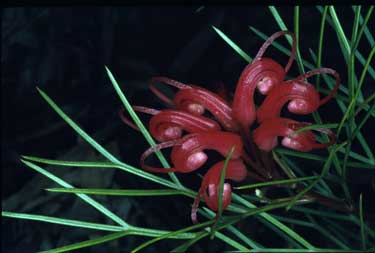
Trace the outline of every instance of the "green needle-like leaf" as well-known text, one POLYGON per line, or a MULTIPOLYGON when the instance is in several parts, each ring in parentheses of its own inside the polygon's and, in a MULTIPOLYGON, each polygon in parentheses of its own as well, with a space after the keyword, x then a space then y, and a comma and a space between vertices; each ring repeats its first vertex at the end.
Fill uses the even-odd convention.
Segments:
POLYGON ((299 48, 299 38, 300 40, 299 31, 299 24, 300 10, 299 6, 295 6, 294 9, 294 32, 296 39, 296 50, 297 62, 300 73, 305 73, 304 67, 303 65, 301 56, 299 48))
POLYGON ((332 18, 335 29, 337 33, 339 43, 344 50, 343 53, 346 60, 348 63, 348 58, 350 51, 350 46, 348 40, 347 40, 344 32, 340 22, 337 15, 334 7, 333 6, 329 6, 329 11, 332 18))
MULTIPOLYGON (((327 12, 328 10, 328 6, 325 6, 323 10, 321 21, 319 37, 319 43, 317 56, 317 60, 316 67, 319 68, 321 67, 321 63, 323 46, 324 33, 326 21, 327 12)), ((316 83, 317 87, 318 91, 320 87, 320 75, 317 75, 316 83)))
MULTIPOLYGON (((131 228, 128 224, 115 214, 109 210, 101 204, 90 197, 84 194, 77 193, 76 195, 83 200, 105 215, 112 220, 120 225, 126 229, 131 228)), ((34 164, 30 162, 23 160, 21 160, 24 164, 55 182, 56 183, 66 188, 73 188, 73 186, 49 172, 34 164)))
POLYGON ((83 221, 69 219, 59 218, 44 215, 40 215, 21 213, 2 211, 2 217, 5 217, 21 219, 31 220, 50 223, 63 225, 82 228, 99 230, 106 231, 111 231, 115 232, 120 231, 125 231, 124 227, 120 226, 102 224, 83 221))
POLYGON ((304 131, 311 130, 328 129, 333 128, 337 128, 338 124, 332 123, 334 124, 320 124, 308 125, 304 127, 302 127, 296 130, 291 134, 290 134, 291 136, 294 135, 298 134, 304 131))
POLYGON ((360 220, 361 236, 362 249, 365 250, 366 250, 366 239, 364 225, 363 208, 363 202, 362 193, 360 194, 359 205, 359 212, 360 220))
POLYGON ((57 248, 45 251, 39 252, 42 253, 55 253, 66 252, 70 251, 89 247, 103 243, 121 238, 122 237, 132 234, 132 231, 122 231, 124 232, 120 232, 114 233, 97 238, 84 241, 77 243, 72 244, 57 248))
POLYGON ((159 190, 131 190, 103 189, 94 189, 74 188, 70 189, 62 188, 49 188, 45 190, 52 192, 69 193, 80 193, 98 195, 120 196, 146 196, 150 197, 155 196, 165 196, 178 195, 182 195, 186 194, 185 192, 177 190, 169 190, 165 189, 159 190))
POLYGON ((260 183, 258 183, 247 185, 236 187, 235 188, 235 189, 240 190, 257 188, 274 185, 278 185, 291 184, 295 183, 300 182, 311 180, 319 178, 319 176, 310 176, 308 177, 304 177, 289 179, 282 180, 278 180, 260 183))
POLYGON ((226 157, 223 168, 222 168, 219 180, 218 191, 218 209, 216 219, 216 221, 212 227, 211 232, 211 240, 214 237, 217 223, 220 219, 223 211, 222 207, 223 199, 223 192, 225 177, 227 168, 229 161, 230 160, 235 149, 233 146, 226 157))
POLYGON ((148 241, 140 245, 134 249, 133 248, 132 253, 135 253, 146 247, 163 239, 169 238, 172 236, 177 235, 182 233, 191 231, 192 230, 206 227, 214 223, 214 220, 211 220, 209 221, 191 226, 175 231, 161 236, 148 241))
POLYGON ((220 30, 214 26, 212 26, 213 28, 225 42, 229 45, 243 58, 248 62, 250 63, 252 60, 252 58, 247 54, 238 46, 228 37, 220 30))
MULTIPOLYGON (((148 142, 150 146, 154 146, 157 145, 137 115, 128 101, 114 77, 110 70, 105 66, 106 71, 112 84, 116 91, 120 99, 133 120, 136 124, 138 128, 142 133, 145 138, 148 142)), ((170 166, 167 161, 166 159, 160 151, 156 151, 155 153, 162 164, 165 168, 169 168, 170 166)), ((173 181, 178 185, 182 187, 183 187, 174 173, 168 173, 173 181)))
POLYGON ((64 121, 68 124, 85 140, 91 145, 100 153, 109 160, 113 162, 114 163, 120 163, 120 161, 111 154, 93 139, 74 122, 71 118, 66 115, 50 97, 43 91, 37 87, 37 89, 40 94, 47 102, 58 114, 64 121))
MULTIPOLYGON (((172 182, 163 178, 150 173, 139 169, 124 163, 117 164, 109 162, 92 162, 72 161, 68 161, 54 160, 36 157, 28 156, 22 156, 23 159, 27 160, 46 164, 62 166, 77 167, 101 168, 116 168, 135 175, 149 180, 168 187, 176 189, 178 187, 172 182)), ((187 188, 186 191, 190 191, 187 188)))
POLYGON ((296 201, 309 191, 325 176, 329 169, 332 161, 337 150, 347 144, 348 143, 343 143, 339 145, 336 148, 331 151, 328 158, 323 167, 322 172, 319 178, 316 179, 316 180, 303 190, 301 191, 291 200, 286 208, 286 210, 288 210, 293 206, 296 201))

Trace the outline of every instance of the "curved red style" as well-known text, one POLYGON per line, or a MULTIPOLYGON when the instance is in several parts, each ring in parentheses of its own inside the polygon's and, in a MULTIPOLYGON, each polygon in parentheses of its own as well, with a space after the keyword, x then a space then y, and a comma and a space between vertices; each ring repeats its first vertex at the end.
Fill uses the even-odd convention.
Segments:
POLYGON ((173 100, 172 100, 159 91, 154 85, 157 82, 164 83, 179 89, 188 89, 192 88, 190 86, 178 81, 174 80, 170 78, 158 76, 159 77, 154 77, 150 80, 149 85, 150 90, 158 97, 163 101, 167 103, 167 104, 174 105, 173 100))

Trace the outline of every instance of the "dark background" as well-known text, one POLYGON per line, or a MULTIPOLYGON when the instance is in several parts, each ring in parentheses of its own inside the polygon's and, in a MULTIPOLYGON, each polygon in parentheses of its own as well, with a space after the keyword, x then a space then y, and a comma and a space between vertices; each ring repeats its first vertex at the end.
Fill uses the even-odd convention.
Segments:
MULTIPOLYGON (((67 194, 48 193, 42 189, 56 185, 20 163, 19 155, 30 155, 63 160, 97 161, 104 159, 83 141, 48 105, 38 94, 35 87, 40 87, 70 116, 91 135, 115 155, 131 165, 138 166, 138 158, 148 145, 139 133, 122 124, 117 115, 121 103, 106 75, 104 65, 109 67, 132 104, 144 105, 162 108, 162 104, 147 89, 147 80, 154 75, 164 75, 184 82, 202 85, 213 89, 215 81, 221 80, 232 92, 246 62, 217 35, 211 26, 217 26, 253 58, 263 41, 250 31, 249 24, 269 35, 280 30, 267 7, 259 6, 238 7, 220 6, 208 6, 198 11, 199 5, 186 7, 52 7, 6 8, 2 10, 1 98, 2 108, 1 148, 2 160, 2 198, 3 210, 41 214, 97 222, 107 222, 103 216, 77 198, 67 194)), ((189 214, 192 200, 184 197, 143 198, 95 197, 131 224, 149 227, 174 230, 191 224, 189 214)), ((34 252, 94 238, 105 233, 37 222, 4 218, 2 222, 2 252, 34 252)), ((111 169, 84 169, 47 167, 77 187, 118 188, 157 188, 158 186, 129 174, 111 169)), ((320 15, 316 7, 301 7, 300 48, 302 55, 312 63, 308 48, 317 49, 320 15)), ((340 52, 334 31, 327 26, 323 64, 336 69, 345 81, 346 66, 340 52)), ((129 237, 85 250, 82 252, 127 252, 145 239, 135 237, 129 237)), ((280 246, 279 238, 274 242, 263 235, 274 234, 253 221, 248 221, 241 229, 258 241, 270 246, 280 246)), ((353 195, 364 191, 371 192, 369 172, 365 170, 362 175, 358 175, 352 186, 353 195)), ((223 249, 223 243, 206 239, 192 247, 192 252, 214 252, 223 249)), ((337 11, 348 36, 351 31, 353 12, 349 7, 338 7, 337 11)), ((288 27, 293 28, 293 7, 278 8, 288 27)), ((326 105, 322 113, 324 121, 335 122, 341 117, 326 105)), ((150 252, 163 248, 170 249, 182 242, 169 240, 148 248, 150 252)), ((266 54, 285 63, 288 58, 272 48, 266 54)), ((197 177, 187 176, 182 179, 196 189, 199 185, 197 177)), ((366 57, 371 48, 365 43, 360 43, 361 51, 366 57)), ((364 88, 365 97, 375 90, 365 83, 364 88)), ((291 76, 297 75, 297 67, 294 63, 291 76)), ((370 132, 370 122, 362 132, 370 132)), ((288 47, 285 39, 278 41, 288 47)))

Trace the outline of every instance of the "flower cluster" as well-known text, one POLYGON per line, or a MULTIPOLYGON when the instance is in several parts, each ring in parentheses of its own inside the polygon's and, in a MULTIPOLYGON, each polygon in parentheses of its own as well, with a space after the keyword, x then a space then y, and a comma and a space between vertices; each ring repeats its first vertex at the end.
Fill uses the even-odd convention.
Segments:
MULTIPOLYGON (((282 137, 281 145, 299 151, 306 152, 319 148, 323 148, 335 142, 335 138, 332 132, 326 129, 318 129, 318 131, 328 134, 331 140, 327 143, 318 143, 312 131, 308 130, 294 133, 299 129, 308 125, 280 116, 281 110, 286 103, 289 111, 295 114, 309 114, 317 110, 319 106, 327 102, 337 91, 340 81, 339 75, 333 69, 321 68, 308 72, 290 80, 284 80, 294 60, 296 48, 295 38, 294 34, 288 31, 281 31, 274 34, 263 44, 253 61, 245 67, 240 77, 232 100, 228 99, 229 95, 223 88, 216 93, 195 85, 182 83, 165 77, 155 77, 151 79, 150 90, 173 109, 158 110, 141 106, 133 106, 134 110, 152 115, 149 124, 149 132, 160 144, 150 148, 144 152, 140 159, 141 167, 145 170, 157 173, 167 173, 171 172, 188 173, 196 170, 204 165, 208 159, 205 150, 214 150, 221 154, 223 159, 212 166, 205 175, 202 181, 201 186, 192 207, 191 216, 193 222, 197 223, 197 209, 201 196, 212 211, 218 211, 218 197, 220 176, 224 165, 224 159, 233 147, 235 147, 226 169, 225 179, 230 179, 238 182, 248 177, 261 181, 282 178, 269 154, 272 149, 278 145, 278 137, 282 137), (264 53, 274 40, 286 34, 293 39, 291 54, 285 68, 273 59, 263 57, 264 53), (321 100, 318 91, 305 80, 317 74, 331 74, 336 80, 336 85, 330 94, 321 100), (147 165, 145 159, 156 151, 169 147, 173 148, 170 156, 173 168, 158 168, 147 165), (155 83, 162 83, 175 87, 178 91, 171 100, 155 87, 155 83), (254 103, 254 96, 255 90, 266 97, 257 109, 254 103)), ((230 204, 232 191, 230 183, 224 183, 222 201, 222 211, 230 204)), ((121 110, 120 117, 128 125, 138 129, 134 124, 125 117, 121 110)))

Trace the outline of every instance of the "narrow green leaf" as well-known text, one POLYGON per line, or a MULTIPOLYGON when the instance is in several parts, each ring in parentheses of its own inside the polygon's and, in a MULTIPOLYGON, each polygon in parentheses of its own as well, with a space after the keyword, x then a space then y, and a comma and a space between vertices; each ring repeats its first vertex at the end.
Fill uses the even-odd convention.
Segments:
POLYGON ((218 198, 218 209, 216 218, 216 222, 213 225, 211 231, 211 239, 213 239, 216 230, 216 226, 222 215, 223 210, 222 207, 223 199, 222 201, 223 195, 224 182, 225 180, 226 170, 230 159, 235 149, 235 147, 233 146, 226 157, 223 168, 222 168, 219 181, 218 198))
POLYGON ((247 54, 238 46, 228 37, 220 30, 214 26, 212 26, 215 31, 216 32, 217 32, 222 39, 230 46, 243 58, 248 62, 250 63, 252 60, 252 58, 247 54))
MULTIPOLYGON (((247 236, 245 235, 235 227, 231 225, 226 228, 226 229, 233 233, 235 235, 241 240, 246 243, 246 244, 252 248, 263 248, 263 246, 251 239, 247 236)), ((198 210, 198 212, 208 219, 211 219, 215 217, 217 215, 213 211, 207 208, 203 208, 204 211, 200 210, 198 210)), ((245 210, 243 210, 239 213, 241 213, 245 212, 245 210)), ((219 232, 216 232, 216 234, 219 234, 219 232)), ((207 230, 208 228, 204 229, 207 230)))
MULTIPOLYGON (((302 245, 307 248, 311 249, 316 248, 312 245, 297 233, 296 232, 285 225, 272 216, 268 214, 263 212, 258 215, 264 219, 261 220, 263 224, 265 220, 270 223, 273 227, 277 228, 294 240, 302 245)), ((240 196, 236 194, 232 194, 232 199, 237 201, 241 203, 245 206, 249 208, 258 209, 255 205, 246 200, 240 196)))
MULTIPOLYGON (((360 131, 356 137, 360 143, 367 155, 370 159, 368 159, 355 153, 351 151, 349 155, 354 158, 369 164, 374 164, 373 159, 372 159, 374 156, 366 141, 361 132, 360 131)), ((337 102, 340 108, 344 114, 347 113, 347 109, 345 104, 338 100, 337 101, 337 102)), ((331 89, 333 85, 332 80, 331 80, 324 75, 323 78, 329 86, 331 89)), ((351 124, 350 128, 352 129, 356 128, 356 125, 354 121, 351 121, 350 124, 351 124)), ((334 162, 336 169, 338 169, 338 162, 336 158, 335 157, 334 162)), ((374 117, 375 115, 375 111, 370 111, 370 112, 374 117)), ((343 153, 346 154, 346 150, 342 149, 344 150, 338 150, 343 153)), ((357 100, 360 101, 360 99, 357 100)), ((338 173, 341 174, 343 173, 338 173)))
MULTIPOLYGON (((217 230, 220 230, 228 227, 229 226, 242 220, 245 218, 259 214, 261 215, 265 212, 271 210, 284 207, 289 203, 285 202, 281 202, 283 203, 278 203, 272 204, 262 207, 256 208, 252 208, 245 213, 237 216, 231 217, 225 218, 227 219, 222 219, 222 223, 219 224, 217 230)), ((303 245, 308 248, 311 246, 311 248, 315 248, 302 238, 298 238, 297 241, 301 243, 303 245)), ((209 233, 205 234, 201 239, 204 237, 209 235, 209 233)), ((244 250, 247 252, 250 250, 244 250)))
MULTIPOLYGON (((360 104, 355 112, 354 116, 352 117, 356 117, 361 111, 362 110, 367 107, 368 109, 369 107, 369 105, 371 101, 375 99, 375 93, 374 93, 367 98, 360 104)), ((373 112, 370 111, 370 112, 372 115, 372 116, 374 115, 373 112)))
POLYGON ((120 163, 120 161, 111 154, 93 139, 74 122, 71 118, 66 115, 50 97, 43 91, 37 87, 37 89, 40 94, 47 102, 57 113, 64 121, 68 124, 85 140, 106 158, 114 163, 120 163))
MULTIPOLYGON (((250 249, 242 245, 236 241, 227 236, 220 232, 216 232, 215 236, 225 242, 229 245, 233 247, 241 252, 249 252, 250 249)), ((207 228, 206 229, 207 231, 207 228)))
POLYGON ((289 179, 282 180, 278 180, 260 183, 251 184, 237 187, 235 187, 235 189, 240 190, 257 188, 274 185, 292 184, 294 183, 306 181, 316 179, 320 177, 318 176, 310 176, 308 177, 304 177, 289 179))
POLYGON ((83 221, 70 219, 58 218, 44 215, 40 215, 21 213, 2 211, 2 216, 5 217, 21 219, 31 220, 50 223, 68 226, 83 228, 89 229, 93 229, 105 231, 111 231, 116 232, 125 230, 125 228, 120 226, 102 224, 83 221))
POLYGON ((338 124, 334 123, 332 124, 320 124, 308 125, 304 127, 298 129, 292 132, 294 133, 290 134, 292 135, 298 134, 304 131, 310 130, 323 129, 337 128, 338 126, 338 124))
POLYGON ((277 215, 273 215, 273 217, 274 217, 281 221, 292 224, 301 226, 306 227, 314 228, 314 224, 310 222, 305 221, 298 219, 290 218, 277 215))
MULTIPOLYGON (((359 124, 355 129, 349 141, 346 151, 344 159, 343 173, 342 178, 343 182, 346 182, 347 168, 349 153, 349 151, 351 148, 354 138, 359 138, 357 137, 361 134, 360 130, 364 125, 367 121, 369 119, 371 110, 374 110, 375 108, 375 102, 369 112, 367 112, 365 116, 359 124)), ((374 168, 375 166, 375 160, 371 152, 372 151, 368 151, 371 153, 369 154, 372 159, 370 160, 370 164, 372 164, 374 168)), ((363 145, 362 141, 361 144, 363 145)))
POLYGON ((94 189, 74 188, 70 189, 62 188, 49 188, 45 190, 52 192, 69 193, 80 193, 89 194, 100 195, 121 196, 150 196, 148 197, 157 196, 163 196, 178 195, 182 195, 186 194, 182 191, 178 190, 170 190, 166 189, 156 190, 132 190, 126 189, 128 190, 106 189, 94 189))
POLYGON ((343 49, 345 49, 345 51, 343 51, 344 55, 344 57, 348 63, 348 57, 350 52, 350 48, 348 40, 346 38, 345 34, 338 18, 334 7, 333 6, 329 6, 329 11, 332 18, 334 27, 338 37, 338 40, 343 49))
MULTIPOLYGON (((366 24, 364 31, 366 37, 370 45, 370 46, 374 46, 375 45, 375 41, 372 35, 367 26, 366 24)), ((361 14, 359 17, 359 21, 360 25, 362 25, 364 21, 364 20, 361 14)), ((355 12, 355 6, 352 6, 353 11, 355 12)), ((370 8, 373 7, 372 5, 370 8)))
MULTIPOLYGON (((374 46, 371 51, 367 60, 364 68, 358 85, 357 91, 348 107, 346 112, 340 123, 339 127, 338 128, 338 134, 339 134, 346 120, 346 119, 350 118, 350 115, 352 115, 350 119, 354 121, 355 113, 353 112, 355 109, 355 105, 360 93, 363 83, 369 64, 370 63, 375 52, 375 46, 374 46)), ((371 163, 375 164, 374 157, 374 156, 366 141, 361 136, 357 136, 358 133, 356 133, 355 137, 359 138, 361 144, 366 153, 371 161, 371 163)), ((369 110, 370 113, 373 110, 369 110)), ((355 127, 354 123, 352 127, 355 127)))
POLYGON ((281 159, 275 151, 276 150, 272 150, 272 155, 275 161, 281 168, 286 175, 291 179, 296 178, 296 176, 291 167, 281 159))
POLYGON ((359 205, 359 212, 360 220, 361 236, 362 249, 365 250, 366 250, 366 239, 364 225, 363 208, 363 202, 362 193, 360 194, 359 205))
MULTIPOLYGON (((175 184, 161 177, 156 176, 150 173, 131 166, 124 163, 116 164, 108 162, 93 162, 71 161, 66 161, 46 159, 37 157, 27 156, 22 156, 23 159, 36 162, 53 165, 64 166, 80 167, 101 168, 116 168, 127 172, 135 175, 149 180, 168 187, 176 189, 179 188, 175 184)), ((190 191, 186 189, 187 192, 190 191)))
POLYGON ((249 247, 254 248, 264 248, 264 247, 247 236, 243 234, 240 230, 233 226, 228 226, 227 229, 231 232, 237 237, 247 244, 249 247))
POLYGON ((204 231, 197 233, 195 237, 191 239, 177 247, 170 251, 173 252, 186 252, 188 248, 204 237, 205 237, 206 232, 204 231))
POLYGON ((356 242, 360 243, 360 238, 358 238, 358 234, 355 230, 354 232, 351 226, 350 229, 347 229, 343 227, 341 222, 337 222, 333 220, 322 217, 320 217, 318 218, 325 222, 325 223, 321 225, 325 227, 329 230, 338 238, 339 238, 343 241, 347 241, 347 242, 351 239, 356 241, 356 242))
POLYGON ((115 240, 128 235, 132 234, 132 231, 122 231, 124 232, 120 232, 114 233, 97 238, 84 241, 77 243, 72 244, 57 248, 45 251, 39 252, 42 253, 57 253, 70 251, 85 248, 104 243, 110 241, 115 240))
POLYGON ((294 9, 294 33, 296 37, 296 49, 297 63, 300 73, 305 73, 304 67, 302 61, 302 60, 299 48, 299 42, 300 38, 299 33, 299 22, 300 10, 299 6, 295 6, 294 9))
MULTIPOLYGON (((275 148, 274 151, 279 154, 285 155, 302 158, 306 159, 313 160, 321 162, 325 162, 327 158, 317 155, 309 153, 300 152, 283 148, 275 148)), ((351 162, 351 161, 347 163, 349 167, 359 168, 374 169, 373 165, 365 163, 351 162)), ((340 164, 343 164, 343 161, 340 161, 340 164)))
POLYGON ((325 157, 310 153, 296 151, 294 150, 283 148, 278 147, 273 150, 278 154, 286 155, 290 156, 297 157, 305 159, 319 161, 321 162, 325 162, 327 158, 328 157, 325 157))
POLYGON ((367 58, 366 62, 362 71, 362 73, 360 79, 358 83, 357 93, 354 99, 357 101, 360 92, 362 88, 363 82, 364 84, 365 77, 368 72, 369 67, 373 57, 375 53, 375 45, 374 45, 368 57, 367 58))
POLYGON ((321 175, 316 180, 303 190, 301 191, 291 200, 286 208, 286 210, 288 210, 293 206, 295 202, 299 199, 305 194, 309 191, 325 176, 329 169, 332 161, 334 157, 334 155, 337 151, 340 148, 347 144, 348 143, 343 143, 339 145, 336 148, 331 151, 328 158, 323 167, 321 175))
POLYGON ((355 10, 355 17, 353 23, 352 31, 351 42, 351 49, 356 48, 361 36, 361 32, 359 35, 358 32, 359 22, 359 18, 361 14, 361 6, 354 6, 355 10))
MULTIPOLYGON (((89 204, 103 214, 126 229, 130 228, 130 225, 129 225, 119 217, 101 204, 90 197, 84 194, 76 194, 77 196, 89 204)), ((56 183, 66 188, 72 188, 74 187, 63 180, 49 172, 34 164, 30 162, 21 159, 22 162, 29 167, 50 179, 56 183)))
POLYGON ((210 225, 215 221, 213 220, 211 220, 209 221, 191 226, 175 231, 168 233, 150 240, 142 244, 135 248, 130 252, 134 253, 137 252, 146 247, 161 240, 172 237, 172 236, 180 234, 186 232, 196 229, 203 228, 210 225))
MULTIPOLYGON (((357 48, 363 33, 364 33, 365 29, 367 29, 367 24, 373 11, 374 7, 375 6, 370 6, 370 7, 362 24, 355 41, 353 44, 353 48, 355 49, 357 48)), ((356 6, 355 14, 356 12, 354 24, 358 27, 359 20, 360 14, 360 7, 362 6, 356 6), (358 18, 357 16, 358 14, 358 18)), ((373 46, 375 45, 370 45, 373 46)))
MULTIPOLYGON (((279 14, 275 6, 268 6, 268 7, 276 22, 282 31, 283 30, 288 30, 283 20, 279 14)), ((290 44, 292 43, 292 39, 288 37, 288 40, 290 44)))
MULTIPOLYGON (((113 232, 124 231, 124 227, 119 226, 102 224, 76 220, 59 218, 48 216, 22 213, 8 212, 3 211, 1 216, 5 217, 21 219, 32 220, 63 225, 82 228, 93 229, 105 231, 109 231, 113 232)), ((138 235, 153 237, 155 237, 170 233, 170 231, 154 229, 132 226, 131 230, 133 234, 138 235)), ((178 239, 190 239, 196 236, 192 233, 184 233, 176 236, 172 236, 171 238, 178 239)))
MULTIPOLYGON (((344 42, 341 42, 341 39, 344 34, 342 33, 337 33, 339 40, 340 46, 344 55, 347 53, 346 47, 344 42)), ((355 53, 355 55, 361 64, 364 65, 365 61, 361 53, 357 50, 355 53)), ((337 31, 337 27, 334 21, 333 21, 329 18, 327 18, 328 23, 337 31)), ((375 71, 370 65, 369 72, 370 74, 373 79, 375 80, 375 71)), ((322 12, 322 8, 317 7, 320 12, 322 12)), ((346 60, 348 56, 344 56, 346 60)), ((345 38, 342 38, 347 41, 345 36, 345 38)), ((349 45, 349 42, 345 43, 349 45)), ((337 19, 337 14, 336 17, 337 19)))
MULTIPOLYGON (((318 217, 325 217, 331 220, 333 220, 333 219, 342 221, 351 222, 359 226, 360 228, 360 221, 355 215, 351 214, 344 214, 331 212, 318 210, 313 209, 299 206, 295 206, 290 210, 300 212, 304 214, 306 214, 306 213, 315 215, 318 217)), ((365 224, 364 225, 364 226, 368 234, 369 235, 375 239, 375 231, 365 224)))
MULTIPOLYGON (((110 70, 105 66, 106 71, 108 76, 120 99, 133 120, 151 147, 157 145, 137 115, 128 101, 114 77, 110 70)), ((156 151, 155 153, 162 164, 165 168, 169 168, 170 166, 167 161, 166 159, 160 151, 156 151)), ((172 180, 178 185, 182 187, 183 187, 174 173, 168 173, 172 180)))
MULTIPOLYGON (((365 115, 357 127, 354 131, 352 137, 353 135, 353 139, 354 138, 359 134, 361 129, 367 121, 369 119, 371 110, 375 110, 375 104, 374 102, 370 109, 365 115)), ((371 160, 369 163, 373 165, 375 165, 374 160, 371 160)))
POLYGON ((351 248, 347 246, 348 244, 347 240, 341 240, 337 237, 334 236, 325 226, 321 226, 311 215, 307 214, 306 215, 310 222, 314 224, 314 228, 324 237, 328 239, 332 242, 336 244, 340 248, 349 250, 351 248))
MULTIPOLYGON (((328 10, 328 6, 325 6, 323 10, 320 27, 319 38, 319 43, 317 56, 317 60, 316 67, 319 68, 321 67, 321 63, 323 46, 324 33, 326 21, 327 12, 328 10)), ((320 75, 317 75, 316 80, 317 89, 321 88, 320 87, 320 75)))

